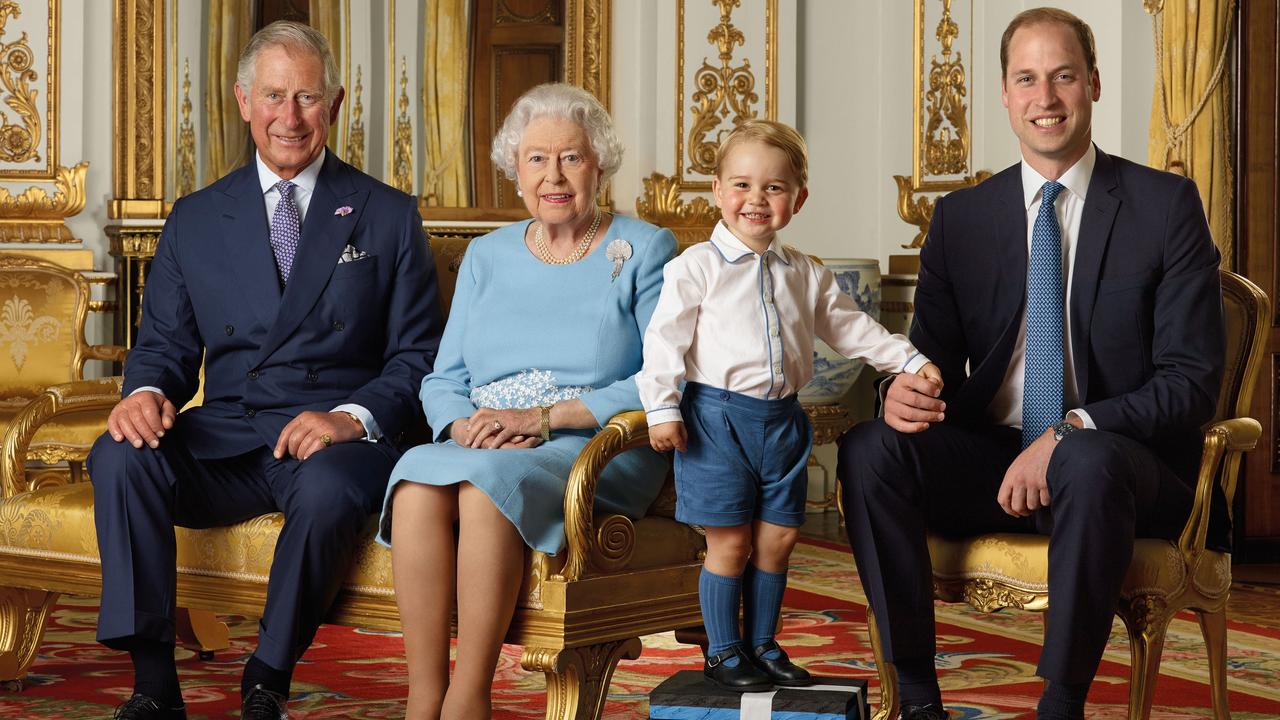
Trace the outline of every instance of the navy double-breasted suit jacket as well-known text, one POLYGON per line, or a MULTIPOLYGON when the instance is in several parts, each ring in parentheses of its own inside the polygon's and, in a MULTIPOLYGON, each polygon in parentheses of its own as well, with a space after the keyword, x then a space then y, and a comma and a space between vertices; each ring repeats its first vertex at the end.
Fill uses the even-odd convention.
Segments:
MULTIPOLYGON (((1100 429, 1124 435, 1147 445, 1185 482, 1194 483, 1203 442, 1201 427, 1214 416, 1224 362, 1224 340, 1219 261, 1194 184, 1186 178, 1148 168, 1098 151, 1082 215, 1070 295, 1070 334, 1080 403, 1100 429)), ((1026 212, 1019 164, 977 185, 939 199, 922 257, 911 341, 940 367, 944 376, 948 421, 972 424, 987 422, 987 410, 1008 368, 1024 311, 1028 261, 1026 212)), ((1210 543, 1225 548, 1229 532, 1224 497, 1215 497, 1210 543)))
POLYGON ((179 408, 195 394, 204 363, 204 404, 182 412, 172 433, 198 458, 230 457, 264 446, 273 446, 286 423, 305 410, 329 411, 344 402, 367 407, 386 439, 395 445, 407 426, 422 416, 417 396, 421 379, 433 366, 442 327, 434 269, 414 199, 362 173, 327 152, 308 210, 288 283, 282 291, 269 241, 268 222, 256 165, 251 163, 177 202, 167 220, 147 276, 139 337, 124 367, 124 394, 144 386, 158 387, 179 408), (349 246, 360 259, 339 263, 349 246))

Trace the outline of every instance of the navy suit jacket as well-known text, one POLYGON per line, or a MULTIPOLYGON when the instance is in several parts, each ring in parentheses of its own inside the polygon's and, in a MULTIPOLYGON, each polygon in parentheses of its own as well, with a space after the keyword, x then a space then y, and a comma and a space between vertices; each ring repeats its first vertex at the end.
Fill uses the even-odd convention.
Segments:
POLYGON ((249 164, 175 203, 167 220, 147 276, 139 337, 124 366, 124 394, 143 386, 156 386, 179 408, 194 395, 204 366, 204 402, 180 415, 173 432, 198 458, 228 457, 273 444, 286 423, 305 410, 328 411, 345 402, 367 407, 386 439, 396 446, 406 427, 423 416, 417 396, 422 377, 432 369, 442 328, 434 267, 414 199, 358 171, 327 152, 308 210, 289 281, 282 293, 270 244, 265 205, 255 163, 249 164), (348 245, 366 255, 360 260, 338 263, 348 245))
MULTIPOLYGON (((1070 333, 1080 404, 1100 429, 1128 436, 1148 446, 1184 481, 1194 484, 1203 443, 1202 426, 1214 416, 1223 369, 1225 349, 1218 253, 1211 238, 1198 194, 1191 180, 1109 156, 1099 150, 1082 213, 1070 297, 1070 333)), ((1027 225, 1020 165, 1014 165, 980 184, 939 198, 923 250, 911 340, 943 370, 948 421, 976 425, 990 422, 986 412, 1009 366, 1024 310, 1028 262, 1027 225)), ((1229 533, 1224 497, 1217 490, 1209 543, 1225 548, 1229 533)))

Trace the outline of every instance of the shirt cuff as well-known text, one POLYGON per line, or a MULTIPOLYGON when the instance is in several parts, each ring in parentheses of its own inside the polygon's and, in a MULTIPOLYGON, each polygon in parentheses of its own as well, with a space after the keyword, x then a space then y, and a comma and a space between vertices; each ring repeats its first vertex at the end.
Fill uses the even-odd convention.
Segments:
POLYGON ((140 386, 130 393, 130 396, 134 395, 140 392, 146 391, 153 392, 159 395, 163 398, 165 395, 163 391, 159 388, 154 386, 140 386))
POLYGON ((915 352, 904 364, 901 372, 910 373, 914 374, 920 369, 931 362, 923 353, 915 352))
POLYGON ((1092 419, 1090 415, 1083 409, 1072 409, 1066 415, 1071 416, 1073 415, 1081 421, 1085 429, 1097 429, 1096 423, 1092 419))
POLYGON ((376 421, 371 414, 365 407, 358 404, 349 403, 337 406, 330 412, 348 412, 355 416, 362 424, 366 433, 365 439, 371 442, 375 442, 382 438, 382 434, 376 421))
POLYGON ((679 407, 669 407, 665 408, 660 408, 646 412, 646 419, 647 423, 650 427, 669 422, 682 422, 683 420, 679 407))

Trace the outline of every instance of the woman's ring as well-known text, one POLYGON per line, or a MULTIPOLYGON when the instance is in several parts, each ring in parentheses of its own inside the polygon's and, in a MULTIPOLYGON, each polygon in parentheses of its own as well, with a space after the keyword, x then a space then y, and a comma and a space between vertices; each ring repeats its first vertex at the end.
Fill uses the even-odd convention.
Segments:
POLYGON ((323 434, 320 438, 321 443, 326 447, 330 446, 332 442, 332 437, 328 434, 323 434))
POLYGON ((493 424, 494 430, 499 432, 503 430, 503 424, 499 421, 495 420, 493 424))

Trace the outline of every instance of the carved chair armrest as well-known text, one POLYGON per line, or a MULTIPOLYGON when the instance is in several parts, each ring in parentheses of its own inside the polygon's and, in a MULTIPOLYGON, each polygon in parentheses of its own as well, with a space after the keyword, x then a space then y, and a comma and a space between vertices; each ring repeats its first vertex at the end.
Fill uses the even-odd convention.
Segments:
POLYGON ((0 468, 0 481, 5 499, 27 490, 25 480, 25 467, 29 445, 39 427, 55 417, 66 414, 97 409, 109 410, 120 398, 123 377, 111 377, 94 380, 85 380, 51 386, 38 396, 16 415, 3 437, 3 456, 0 460, 4 465, 0 468))
POLYGON ((100 360, 116 362, 123 362, 129 350, 123 346, 104 344, 102 345, 91 345, 85 348, 84 357, 87 360, 100 360))
POLYGON ((1204 551, 1208 530, 1214 483, 1221 483, 1229 508, 1232 502, 1240 464, 1244 452, 1254 449, 1261 435, 1261 424, 1253 418, 1244 417, 1215 422, 1205 432, 1205 440, 1192 509, 1178 542, 1179 550, 1188 557, 1204 551))
POLYGON ((616 415, 589 441, 573 464, 568 478, 564 506, 566 541, 566 559, 564 567, 554 578, 559 581, 572 581, 582 578, 591 562, 597 539, 594 524, 594 499, 600 475, 611 460, 625 451, 649 446, 648 429, 643 411, 630 411, 616 415))

